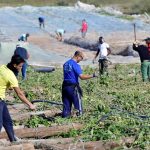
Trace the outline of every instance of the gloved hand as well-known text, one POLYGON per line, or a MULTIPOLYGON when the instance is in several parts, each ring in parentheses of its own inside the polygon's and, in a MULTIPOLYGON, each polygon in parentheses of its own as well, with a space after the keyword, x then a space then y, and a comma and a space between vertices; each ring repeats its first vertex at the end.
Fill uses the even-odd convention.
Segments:
POLYGON ((95 73, 93 73, 93 78, 96 77, 97 77, 99 76, 95 73))

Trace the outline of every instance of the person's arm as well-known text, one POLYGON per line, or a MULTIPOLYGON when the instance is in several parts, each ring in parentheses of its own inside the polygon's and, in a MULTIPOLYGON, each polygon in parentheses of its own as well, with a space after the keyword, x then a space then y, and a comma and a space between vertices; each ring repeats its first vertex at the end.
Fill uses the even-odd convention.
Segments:
POLYGON ((79 78, 82 80, 90 79, 98 76, 94 73, 92 75, 82 74, 79 75, 79 78))
POLYGON ((20 99, 21 101, 28 105, 28 106, 31 110, 35 110, 35 106, 26 98, 24 94, 19 87, 13 87, 13 88, 15 91, 17 95, 20 99))
POLYGON ((27 50, 27 58, 28 60, 30 56, 27 50))
POLYGON ((81 29, 80 27, 79 32, 82 32, 83 28, 83 22, 81 25, 81 29))
POLYGON ((110 53, 111 55, 111 49, 109 48, 107 48, 107 53, 108 51, 107 57, 110 53))
POLYGON ((81 74, 80 76, 79 74, 79 78, 82 80, 90 79, 91 78, 95 77, 92 73, 92 75, 81 74))

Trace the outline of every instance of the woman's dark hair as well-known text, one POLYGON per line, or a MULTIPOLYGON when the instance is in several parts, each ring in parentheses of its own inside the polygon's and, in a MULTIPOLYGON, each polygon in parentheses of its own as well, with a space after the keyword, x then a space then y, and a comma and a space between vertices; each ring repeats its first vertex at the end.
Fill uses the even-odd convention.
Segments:
POLYGON ((21 63, 24 63, 25 61, 23 58, 18 55, 13 55, 11 59, 10 63, 7 64, 7 67, 12 71, 13 71, 16 76, 17 76, 18 72, 18 71, 14 66, 15 64, 18 65, 21 63))

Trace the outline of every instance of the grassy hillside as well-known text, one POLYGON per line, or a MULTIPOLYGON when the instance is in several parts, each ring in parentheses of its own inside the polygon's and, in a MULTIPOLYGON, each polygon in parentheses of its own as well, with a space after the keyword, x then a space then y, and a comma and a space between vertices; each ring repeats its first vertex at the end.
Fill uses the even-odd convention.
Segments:
MULTIPOLYGON (((149 0, 144 0, 144 3, 143 0, 81 0, 82 2, 96 5, 97 6, 106 6, 112 5, 110 6, 118 7, 124 12, 130 14, 136 13, 140 13, 149 12, 150 14, 150 5, 149 0)), ((51 6, 63 6, 72 5, 78 1, 76 0, 0 0, 0 6, 16 6, 25 5, 42 6, 46 6, 44 5, 51 6)))
MULTIPOLYGON (((49 122, 49 126, 59 125, 64 124, 75 122, 84 124, 84 129, 79 131, 73 130, 66 134, 58 135, 64 137, 79 137, 87 141, 95 141, 102 140, 107 141, 111 140, 116 141, 124 137, 135 137, 135 141, 123 147, 127 150, 126 146, 130 149, 138 148, 141 149, 148 149, 150 145, 149 140, 150 142, 150 118, 147 117, 150 116, 150 103, 149 99, 150 95, 150 83, 143 83, 141 80, 140 68, 140 64, 136 65, 116 65, 115 69, 110 70, 109 77, 95 78, 89 80, 85 80, 81 81, 81 86, 83 90, 84 95, 82 101, 83 101, 84 115, 81 117, 77 117, 66 119, 59 117, 55 117, 55 122, 49 122)), ((61 102, 61 95, 62 73, 62 69, 58 69, 52 73, 38 73, 33 71, 30 67, 27 73, 29 79, 21 83, 21 88, 25 90, 28 94, 28 98, 31 100, 38 99, 46 99, 52 101, 61 102)), ((40 121, 35 123, 35 118, 23 123, 31 127, 36 127, 40 121)), ((96 70, 88 67, 84 69, 84 73, 92 73, 96 70)))

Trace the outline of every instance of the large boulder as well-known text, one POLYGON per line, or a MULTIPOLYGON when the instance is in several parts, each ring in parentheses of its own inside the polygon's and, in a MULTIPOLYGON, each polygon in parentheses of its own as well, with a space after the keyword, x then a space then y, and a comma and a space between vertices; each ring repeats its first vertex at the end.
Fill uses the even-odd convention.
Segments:
POLYGON ((65 43, 78 46, 82 48, 91 50, 96 51, 98 46, 98 43, 95 41, 89 41, 88 39, 84 39, 80 37, 76 36, 73 36, 68 39, 65 39, 64 41, 65 43))
POLYGON ((118 55, 127 56, 139 57, 139 56, 138 52, 134 51, 132 47, 132 45, 130 45, 126 46, 123 50, 124 51, 120 51, 118 54, 118 55))

